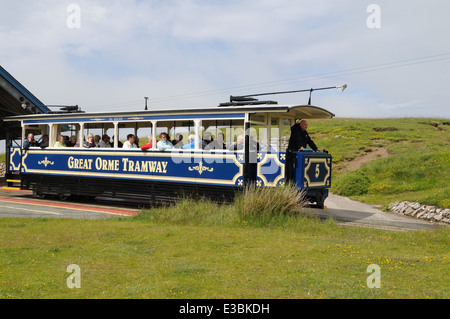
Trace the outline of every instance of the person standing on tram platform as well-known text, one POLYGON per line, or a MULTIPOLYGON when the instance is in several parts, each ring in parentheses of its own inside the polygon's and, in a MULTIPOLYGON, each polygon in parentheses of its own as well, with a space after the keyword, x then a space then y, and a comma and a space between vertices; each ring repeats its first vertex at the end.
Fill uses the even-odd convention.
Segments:
POLYGON ((307 131, 308 123, 306 120, 302 120, 298 123, 294 124, 291 128, 291 134, 288 147, 286 153, 286 182, 294 181, 295 163, 295 157, 294 152, 303 152, 307 146, 311 147, 316 153, 321 151, 316 145, 309 135, 307 131))
POLYGON ((320 152, 321 151, 316 145, 310 137, 307 131, 308 123, 306 120, 303 120, 298 123, 294 124, 291 128, 291 134, 288 147, 288 150, 294 152, 298 151, 302 151, 309 146, 316 152, 320 152))

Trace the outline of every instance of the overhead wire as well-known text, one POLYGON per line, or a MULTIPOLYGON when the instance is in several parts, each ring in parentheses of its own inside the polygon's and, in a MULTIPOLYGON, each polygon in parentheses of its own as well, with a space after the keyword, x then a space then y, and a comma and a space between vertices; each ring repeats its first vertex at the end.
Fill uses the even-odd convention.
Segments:
MULTIPOLYGON (((274 81, 246 85, 212 90, 161 97, 149 98, 147 103, 152 104, 164 103, 184 99, 196 98, 220 94, 221 93, 227 93, 253 89, 258 89, 271 87, 279 85, 296 83, 315 80, 330 77, 349 75, 372 72, 403 67, 420 64, 446 60, 450 59, 450 52, 441 54, 417 58, 403 60, 354 68, 324 73, 274 81)), ((93 106, 89 108, 101 109, 105 107, 136 106, 138 103, 142 103, 144 100, 134 100, 130 101, 93 106)))

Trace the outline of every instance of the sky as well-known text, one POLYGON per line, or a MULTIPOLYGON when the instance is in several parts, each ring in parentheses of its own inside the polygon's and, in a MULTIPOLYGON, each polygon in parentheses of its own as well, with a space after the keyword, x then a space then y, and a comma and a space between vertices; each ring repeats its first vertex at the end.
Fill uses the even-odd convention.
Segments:
MULTIPOLYGON (((446 0, 399 0, 395 1, 361 0, 233 0, 226 1, 178 0, 68 0, 12 1, 0 0, 0 64, 46 105, 79 105, 85 112, 99 112, 143 110, 147 96, 149 109, 209 108, 228 101, 229 96, 336 86, 347 83, 346 91, 330 90, 313 92, 312 104, 327 109, 339 117, 367 118, 416 117, 450 118, 450 39, 448 35, 450 28, 450 2, 446 0)), ((296 93, 261 98, 277 100, 281 104, 307 104, 308 93, 296 93)))

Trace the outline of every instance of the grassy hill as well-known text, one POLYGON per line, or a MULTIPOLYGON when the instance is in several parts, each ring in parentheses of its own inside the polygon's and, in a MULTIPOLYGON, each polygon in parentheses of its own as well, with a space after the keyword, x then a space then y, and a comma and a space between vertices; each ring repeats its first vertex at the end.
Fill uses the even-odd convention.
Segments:
POLYGON ((333 155, 333 181, 332 192, 357 200, 373 204, 387 205, 391 202, 402 200, 408 200, 446 208, 450 207, 450 186, 448 182, 450 178, 450 131, 449 120, 441 119, 408 118, 398 119, 347 119, 313 120, 309 121, 309 132, 319 147, 324 148, 333 155), (353 166, 352 163, 361 163, 353 166))
MULTIPOLYGON (((257 196, 244 199, 240 196, 233 205, 219 205, 206 201, 185 200, 174 206, 144 210, 137 217, 95 220, 0 218, 0 299, 43 298, 161 298, 165 299, 194 298, 292 298, 296 299, 343 298, 371 299, 376 298, 449 298, 448 274, 450 261, 448 246, 450 231, 448 227, 431 231, 397 232, 365 228, 342 228, 332 220, 323 221, 303 214, 293 214, 296 208, 291 205, 278 205, 288 202, 289 190, 267 189, 257 196), (70 289, 67 284, 71 273, 66 268, 72 264, 78 265, 81 272, 81 289, 70 289), (374 264, 381 268, 381 288, 371 288, 368 267, 374 264)), ((447 125, 431 126, 420 122, 443 123, 443 120, 407 119, 383 120, 332 119, 320 121, 310 121, 309 131, 319 146, 330 151, 334 157, 333 191, 367 202, 386 204, 397 199, 408 199, 448 206, 449 134, 447 125)))

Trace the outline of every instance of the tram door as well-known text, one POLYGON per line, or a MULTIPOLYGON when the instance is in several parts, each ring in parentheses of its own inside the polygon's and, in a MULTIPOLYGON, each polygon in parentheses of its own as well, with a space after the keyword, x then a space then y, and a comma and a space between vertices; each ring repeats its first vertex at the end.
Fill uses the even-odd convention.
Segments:
POLYGON ((20 183, 20 175, 22 154, 22 150, 21 143, 20 139, 12 139, 8 131, 6 137, 6 152, 5 156, 6 162, 6 169, 5 176, 8 186, 18 186, 20 183))

